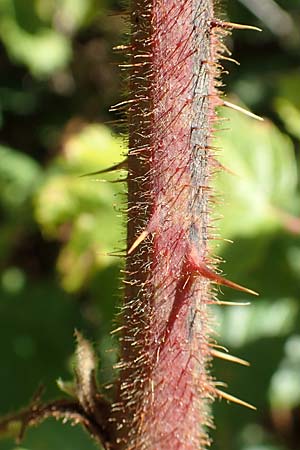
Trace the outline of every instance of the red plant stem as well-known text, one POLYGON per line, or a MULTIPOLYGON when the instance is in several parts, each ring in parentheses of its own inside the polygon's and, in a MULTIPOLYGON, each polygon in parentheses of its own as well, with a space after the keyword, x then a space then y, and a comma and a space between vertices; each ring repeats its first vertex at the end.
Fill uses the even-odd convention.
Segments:
POLYGON ((208 255, 210 193, 209 184, 213 155, 210 145, 217 97, 214 85, 216 45, 213 23, 213 0, 131 0, 131 21, 132 33, 131 46, 130 101, 128 105, 129 132, 128 183, 128 250, 142 231, 147 231, 148 236, 126 259, 126 286, 123 314, 124 329, 121 341, 120 381, 112 419, 116 426, 116 448, 130 450, 193 450, 205 447, 208 443, 206 427, 211 422, 208 406, 214 395, 214 386, 207 369, 210 361, 208 305, 212 300, 210 282, 205 273, 194 270, 195 255, 202 264, 212 265, 208 255))

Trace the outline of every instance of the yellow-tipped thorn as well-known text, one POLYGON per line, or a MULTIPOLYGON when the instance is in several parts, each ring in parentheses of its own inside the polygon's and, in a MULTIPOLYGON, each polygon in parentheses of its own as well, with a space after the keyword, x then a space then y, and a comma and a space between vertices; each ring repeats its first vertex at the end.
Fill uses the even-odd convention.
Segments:
POLYGON ((223 55, 222 57, 221 55, 221 59, 226 60, 235 64, 239 66, 240 66, 240 63, 236 60, 232 58, 228 57, 227 57, 223 55))
POLYGON ((114 46, 113 49, 115 51, 122 51, 131 49, 131 46, 129 45, 116 45, 118 46, 114 46))
POLYGON ((227 101, 223 101, 223 105, 237 111, 242 113, 256 120, 260 121, 264 121, 265 120, 261 117, 239 106, 227 101))
POLYGON ((262 29, 258 27, 253 26, 244 24, 241 24, 229 22, 223 22, 222 20, 222 26, 225 28, 241 30, 251 30, 255 31, 262 32, 262 29))
POLYGON ((211 352, 212 356, 218 358, 223 359, 228 361, 246 366, 250 366, 250 363, 247 361, 237 357, 231 355, 226 353, 221 352, 217 350, 212 349, 211 352))
POLYGON ((215 304, 223 306, 223 305, 226 306, 248 306, 252 303, 248 302, 237 302, 223 301, 219 301, 219 300, 215 302, 215 304))
POLYGON ((226 286, 233 289, 250 294, 250 295, 259 296, 259 292, 258 294, 257 292, 245 287, 238 284, 229 280, 225 279, 221 277, 222 278, 222 282, 220 282, 221 285, 226 286))
POLYGON ((136 103, 139 101, 136 99, 129 99, 118 103, 112 106, 111 107, 109 111, 114 111, 120 108, 127 107, 127 105, 134 104, 132 103, 136 103))
POLYGON ((248 408, 252 410, 256 410, 258 409, 254 406, 235 397, 225 392, 218 389, 215 389, 215 392, 219 397, 224 399, 230 402, 232 402, 248 408))
POLYGON ((116 334, 125 329, 127 327, 125 326, 120 326, 109 333, 112 334, 110 335, 116 334))
POLYGON ((144 230, 138 237, 134 242, 128 251, 128 255, 132 253, 143 241, 149 234, 150 233, 146 230, 144 230))

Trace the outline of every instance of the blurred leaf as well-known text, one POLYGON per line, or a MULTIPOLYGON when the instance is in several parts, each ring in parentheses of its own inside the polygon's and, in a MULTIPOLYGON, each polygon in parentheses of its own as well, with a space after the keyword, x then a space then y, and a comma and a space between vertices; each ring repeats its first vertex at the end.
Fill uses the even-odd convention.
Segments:
POLYGON ((58 268, 62 276, 62 282, 65 289, 69 291, 76 291, 84 285, 97 268, 115 263, 114 259, 105 254, 114 250, 116 244, 120 239, 121 221, 117 216, 113 206, 117 201, 117 196, 122 192, 119 184, 108 183, 109 175, 106 182, 97 183, 91 178, 81 178, 77 175, 93 170, 107 167, 123 158, 121 155, 124 150, 121 139, 115 137, 102 125, 85 126, 80 133, 70 136, 65 143, 62 155, 56 161, 56 172, 52 167, 46 180, 37 197, 35 212, 36 218, 42 229, 49 237, 58 239, 65 243, 61 250, 58 260, 58 268))
POLYGON ((86 23, 87 19, 92 15, 99 15, 103 10, 104 0, 102 0, 95 5, 95 0, 37 0, 36 5, 37 12, 42 19, 50 23, 53 18, 60 28, 69 34, 73 33, 86 23))
MULTIPOLYGON (((104 169, 113 165, 122 160, 126 150, 124 139, 116 136, 112 133, 110 129, 103 125, 99 124, 91 124, 83 127, 80 132, 70 136, 68 140, 65 143, 63 151, 64 164, 67 169, 76 172, 80 175, 94 171, 104 169)), ((98 179, 100 177, 94 177, 94 179, 98 179)))
POLYGON ((223 342, 231 347, 240 347, 244 346, 250 342, 266 337, 275 337, 289 334, 293 328, 296 321, 299 310, 299 306, 298 302, 292 299, 280 299, 276 301, 270 301, 259 299, 249 307, 240 307, 228 308, 223 312, 222 316, 218 316, 218 321, 221 325, 221 333, 223 342))
POLYGON ((0 36, 11 59, 15 61, 26 65, 33 75, 40 78, 47 77, 65 68, 70 61, 72 56, 71 36, 80 28, 96 18, 103 12, 104 0, 99 3, 94 0, 38 0, 34 1, 22 0, 3 0, 0 4, 0 36))
POLYGON ((21 446, 16 447, 11 441, 6 441, 0 442, 0 450, 53 450, 61 448, 64 450, 96 450, 97 448, 94 443, 83 429, 79 426, 74 427, 67 423, 63 424, 53 419, 49 419, 35 429, 29 429, 21 446))
POLYGON ((283 450, 283 447, 266 443, 262 443, 261 445, 256 445, 244 446, 243 445, 242 450, 283 450))
POLYGON ((295 70, 291 71, 291 70, 282 74, 278 80, 277 97, 285 99, 291 103, 300 111, 300 94, 299 89, 300 77, 299 72, 295 70))
POLYGON ((286 98, 277 98, 275 101, 275 108, 285 126, 287 131, 292 135, 298 139, 300 139, 300 129, 299 125, 300 121, 300 108, 298 108, 286 98))
POLYGON ((0 24, 3 32, 1 37, 8 49, 10 55, 15 61, 25 63, 33 75, 43 77, 48 76, 52 73, 64 68, 70 60, 71 56, 71 50, 69 42, 65 37, 49 29, 41 29, 38 34, 31 36, 22 30, 17 28, 14 24, 8 22, 0 24))
POLYGON ((223 200, 217 205, 216 214, 222 216, 221 227, 221 235, 227 238, 234 236, 249 236, 276 229, 281 225, 281 219, 276 210, 288 210, 294 202, 296 193, 297 179, 297 167, 292 144, 288 137, 284 135, 270 122, 261 123, 245 117, 240 113, 229 110, 221 114, 230 121, 230 131, 223 132, 217 142, 221 149, 220 158, 221 163, 236 175, 228 173, 222 169, 217 177, 216 183, 216 191, 221 193, 223 200))
POLYGON ((40 179, 41 175, 41 170, 38 164, 30 157, 13 149, 0 145, 0 157, 1 161, 0 172, 0 192, 1 206, 5 209, 7 213, 15 215, 17 209, 23 206, 35 190, 40 179))
POLYGON ((42 172, 40 166, 30 157, 25 154, 4 146, 0 145, 0 210, 2 218, 0 229, 0 260, 4 261, 10 252, 12 246, 14 246, 18 237, 32 224, 31 207, 31 201, 33 193, 35 192, 40 182, 42 172))
POLYGON ((3 289, 7 292, 12 294, 17 293, 19 293, 24 287, 26 282, 26 278, 24 273, 20 268, 16 267, 10 267, 3 271, 1 279, 3 289))
MULTIPOLYGON (((34 112, 34 111, 37 106, 37 100, 34 92, 27 91, 19 88, 13 88, 5 86, 0 88, 0 97, 1 101, 0 106, 1 111, 6 112, 8 111, 18 115, 26 115, 34 112)), ((0 127, 2 125, 0 122, 0 127)))
POLYGON ((40 20, 36 12, 36 3, 31 1, 17 0, 3 0, 1 5, 0 22, 0 37, 6 47, 10 57, 17 62, 20 62, 28 66, 29 70, 36 76, 45 77, 60 69, 64 68, 71 58, 71 47, 69 39, 61 33, 49 27, 48 24, 40 20))
POLYGON ((14 447, 13 450, 31 450, 29 448, 21 447, 14 447))
POLYGON ((300 361, 300 335, 292 335, 286 340, 284 351, 284 356, 272 378, 269 391, 270 400, 273 407, 279 409, 279 408, 290 409, 297 407, 300 403, 300 387, 299 383, 300 361))
POLYGON ((39 383, 47 385, 46 400, 59 393, 54 381, 60 376, 66 379, 70 377, 70 373, 67 362, 70 355, 74 350, 74 342, 73 333, 75 328, 79 329, 83 328, 83 320, 75 302, 71 302, 64 292, 51 279, 47 282, 27 282, 23 289, 16 293, 11 294, 3 289, 0 290, 1 298, 0 305, 1 325, 0 329, 1 355, 6 364, 1 364, 0 371, 0 382, 2 387, 0 408, 2 413, 20 408, 21 404, 26 404, 36 390, 39 383))

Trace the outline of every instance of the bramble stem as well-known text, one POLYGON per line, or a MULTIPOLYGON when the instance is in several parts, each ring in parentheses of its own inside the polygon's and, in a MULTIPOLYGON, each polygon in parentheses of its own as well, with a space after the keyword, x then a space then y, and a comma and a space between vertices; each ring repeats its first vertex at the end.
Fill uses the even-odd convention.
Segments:
POLYGON ((131 0, 130 95, 128 103, 129 142, 128 171, 128 248, 131 254, 127 256, 125 298, 123 308, 124 331, 121 340, 120 380, 113 418, 117 425, 117 449, 193 450, 205 447, 208 443, 205 427, 211 422, 208 406, 214 396, 214 387, 207 369, 210 361, 208 306, 211 301, 210 282, 205 276, 197 275, 193 268, 194 258, 211 267, 212 262, 208 254, 210 189, 209 182, 213 164, 213 152, 210 146, 214 117, 214 109, 218 101, 215 86, 217 43, 213 21, 213 0, 131 0), (143 232, 141 239, 134 243, 143 232))

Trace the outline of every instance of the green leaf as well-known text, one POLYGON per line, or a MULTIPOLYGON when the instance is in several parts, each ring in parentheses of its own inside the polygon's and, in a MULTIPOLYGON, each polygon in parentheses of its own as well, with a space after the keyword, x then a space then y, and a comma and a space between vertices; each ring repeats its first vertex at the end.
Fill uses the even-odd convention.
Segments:
MULTIPOLYGON (((100 124, 90 124, 83 127, 81 131, 69 137, 64 147, 62 164, 66 169, 71 170, 79 175, 107 168, 121 161, 124 157, 126 150, 125 144, 123 139, 114 135, 108 127, 100 124)), ((104 178, 102 177, 95 177, 95 179, 100 178, 104 178)))
POLYGON ((0 145, 0 208, 3 220, 1 221, 0 232, 0 260, 4 261, 14 246, 17 240, 28 227, 32 226, 32 212, 31 203, 33 194, 38 188, 41 178, 41 168, 32 158, 11 148, 0 145))
POLYGON ((266 231, 273 230, 281 226, 282 218, 279 211, 289 210, 295 202, 297 179, 297 169, 293 146, 289 138, 283 134, 269 121, 257 122, 231 110, 227 110, 224 114, 225 119, 229 119, 230 132, 222 131, 217 143, 220 148, 220 162, 231 171, 234 175, 223 170, 218 174, 215 185, 217 193, 221 192, 222 198, 216 208, 216 215, 222 217, 220 224, 222 236, 228 238, 235 236, 249 236, 266 231))
POLYGON ((0 169, 0 199, 2 206, 9 212, 16 213, 16 208, 22 207, 35 190, 40 179, 41 175, 41 170, 38 164, 33 159, 26 155, 11 148, 0 145, 0 158, 1 162, 0 169))
POLYGON ((288 335, 295 324, 299 310, 298 301, 285 298, 276 300, 271 302, 266 300, 259 299, 249 307, 237 307, 225 309, 222 314, 216 310, 218 321, 221 325, 220 333, 222 336, 222 342, 231 347, 241 347, 251 342, 256 341, 262 338, 269 338, 288 335))
POLYGON ((284 356, 272 378, 269 391, 270 400, 273 408, 277 408, 292 409, 298 406, 300 402, 299 375, 300 367, 300 334, 295 334, 288 338, 284 347, 284 356))
POLYGON ((16 62, 25 64, 33 74, 38 77, 47 77, 56 71, 64 68, 70 60, 72 55, 71 46, 69 38, 60 32, 50 27, 47 23, 42 21, 38 16, 36 9, 35 2, 30 2, 22 0, 10 0, 9 2, 5 1, 1 4, 2 13, 0 16, 0 36, 11 58, 16 62))
POLYGON ((280 117, 284 124, 288 132, 290 133, 298 139, 300 139, 300 131, 299 127, 300 119, 300 110, 291 102, 285 98, 277 98, 274 103, 275 104, 275 108, 280 117))
POLYGON ((51 238, 57 239, 64 242, 57 261, 57 267, 61 275, 62 283, 66 290, 72 292, 79 290, 90 278, 97 268, 116 263, 115 259, 106 255, 115 249, 116 242, 120 242, 121 220, 114 207, 122 191, 120 184, 108 183, 112 175, 103 174, 100 178, 105 182, 96 182, 93 177, 82 178, 78 176, 91 171, 106 168, 123 159, 124 146, 121 140, 113 136, 107 127, 99 125, 90 125, 85 127, 78 133, 70 137, 65 144, 62 155, 55 161, 43 187, 39 191, 35 204, 35 213, 36 219, 44 233, 51 238))

